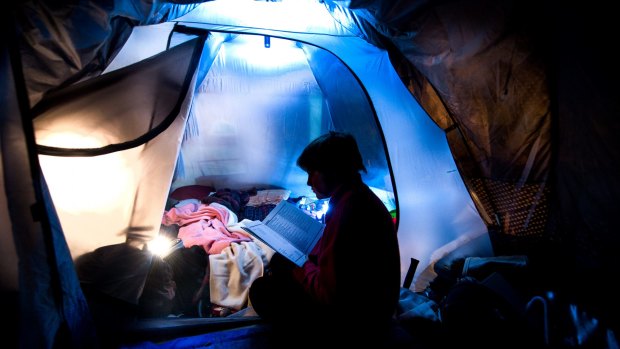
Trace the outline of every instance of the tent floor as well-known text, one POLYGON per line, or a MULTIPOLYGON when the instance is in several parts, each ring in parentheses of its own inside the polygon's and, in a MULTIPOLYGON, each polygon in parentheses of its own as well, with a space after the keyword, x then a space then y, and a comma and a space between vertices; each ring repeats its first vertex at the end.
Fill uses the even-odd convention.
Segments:
MULTIPOLYGON (((233 318, 157 319, 141 320, 123 336, 122 348, 198 348, 202 347, 217 348, 236 348, 269 349, 287 347, 304 347, 304 342, 295 344, 290 341, 299 342, 300 338, 292 338, 282 339, 282 333, 278 333, 268 324, 264 322, 258 317, 248 316, 233 318)), ((411 337, 409 333, 399 326, 395 325, 388 342, 381 345, 382 348, 406 348, 431 349, 429 339, 421 341, 411 337)), ((325 347, 329 347, 329 343, 325 343, 325 347)))

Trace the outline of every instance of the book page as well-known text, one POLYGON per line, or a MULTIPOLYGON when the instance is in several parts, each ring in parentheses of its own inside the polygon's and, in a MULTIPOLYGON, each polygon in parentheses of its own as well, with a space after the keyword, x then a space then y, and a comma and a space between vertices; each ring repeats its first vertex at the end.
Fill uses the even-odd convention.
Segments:
POLYGON ((307 259, 307 255, 312 249, 318 241, 322 234, 324 228, 323 224, 315 220, 293 204, 286 201, 281 201, 268 215, 262 222, 258 221, 254 221, 247 223, 244 229, 299 266, 302 266, 307 259))
POLYGON ((283 237, 260 221, 253 221, 250 223, 246 223, 246 226, 242 228, 250 233, 297 265, 301 267, 307 259, 307 255, 298 249, 283 237))
POLYGON ((317 221, 292 204, 291 203, 281 204, 272 210, 273 215, 268 215, 263 221, 264 224, 284 236, 293 245, 305 254, 309 253, 320 237, 323 229, 323 224, 317 221))

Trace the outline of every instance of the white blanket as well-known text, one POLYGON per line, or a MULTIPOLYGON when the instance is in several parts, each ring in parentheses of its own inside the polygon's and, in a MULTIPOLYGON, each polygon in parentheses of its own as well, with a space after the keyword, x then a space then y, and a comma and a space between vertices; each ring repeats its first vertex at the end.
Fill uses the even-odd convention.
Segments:
MULTIPOLYGON (((257 278, 263 275, 265 267, 275 252, 258 240, 248 242, 232 243, 219 254, 209 255, 210 269, 210 299, 211 303, 233 309, 239 310, 247 306, 248 302, 248 294, 251 283, 257 278)), ((238 227, 227 227, 232 231, 242 228, 238 227)))

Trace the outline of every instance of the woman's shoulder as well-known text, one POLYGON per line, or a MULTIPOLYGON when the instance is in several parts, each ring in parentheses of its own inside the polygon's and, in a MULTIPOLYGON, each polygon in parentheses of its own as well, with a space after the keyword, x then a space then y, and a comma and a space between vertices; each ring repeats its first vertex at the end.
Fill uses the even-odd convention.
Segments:
POLYGON ((380 212, 389 215, 387 208, 379 198, 367 185, 363 184, 362 185, 356 186, 345 192, 338 198, 336 206, 337 206, 343 211, 352 212, 358 214, 379 214, 380 212))

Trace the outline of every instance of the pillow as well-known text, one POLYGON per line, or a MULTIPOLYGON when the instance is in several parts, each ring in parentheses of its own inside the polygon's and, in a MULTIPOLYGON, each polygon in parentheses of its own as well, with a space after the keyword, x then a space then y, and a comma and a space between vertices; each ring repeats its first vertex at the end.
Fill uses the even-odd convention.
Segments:
POLYGON ((267 190, 258 190, 256 195, 250 196, 247 206, 260 206, 270 204, 277 205, 280 201, 288 199, 291 193, 291 190, 281 189, 269 189, 267 190))
POLYGON ((203 202, 199 199, 192 198, 190 199, 186 199, 178 201, 174 206, 176 208, 178 208, 184 206, 188 204, 194 204, 196 208, 197 207, 203 202))
POLYGON ((207 196, 216 189, 210 186, 198 185, 189 185, 187 186, 183 186, 176 189, 169 194, 169 197, 178 200, 192 199, 193 198, 197 199, 201 199, 206 196, 207 196))

